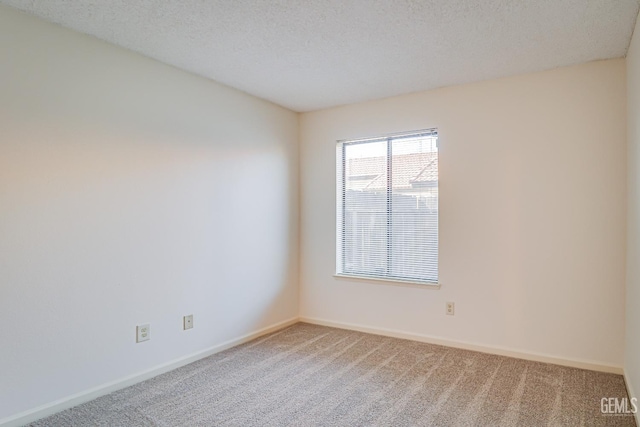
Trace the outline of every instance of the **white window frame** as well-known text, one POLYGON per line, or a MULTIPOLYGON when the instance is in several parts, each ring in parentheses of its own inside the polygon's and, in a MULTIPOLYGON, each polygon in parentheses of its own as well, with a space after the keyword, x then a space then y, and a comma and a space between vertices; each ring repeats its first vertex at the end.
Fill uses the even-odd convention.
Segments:
MULTIPOLYGON (((387 162, 392 155, 391 140, 399 138, 417 136, 438 136, 437 145, 439 151, 440 140, 437 128, 423 130, 390 134, 378 137, 346 140, 338 140, 336 146, 336 170, 336 270, 334 277, 344 279, 400 285, 405 286, 436 289, 440 289, 439 254, 440 245, 438 240, 438 281, 412 279, 383 275, 368 275, 360 273, 355 274, 344 272, 343 265, 344 241, 343 237, 345 225, 344 195, 346 190, 344 177, 346 164, 345 157, 345 146, 355 144, 388 141, 387 162)), ((439 215, 437 229, 438 235, 440 230, 439 215)), ((391 243, 387 242, 389 251, 391 243)), ((439 206, 439 193, 438 195, 438 208, 439 206)), ((387 192, 391 191, 388 186, 387 192)))

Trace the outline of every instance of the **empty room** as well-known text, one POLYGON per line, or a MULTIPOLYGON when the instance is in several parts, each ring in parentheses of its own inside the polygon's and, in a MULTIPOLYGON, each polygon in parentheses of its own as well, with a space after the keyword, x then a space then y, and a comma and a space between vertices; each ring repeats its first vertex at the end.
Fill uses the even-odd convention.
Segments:
POLYGON ((639 0, 0 0, 0 426, 638 426, 640 389, 640 55, 639 0))

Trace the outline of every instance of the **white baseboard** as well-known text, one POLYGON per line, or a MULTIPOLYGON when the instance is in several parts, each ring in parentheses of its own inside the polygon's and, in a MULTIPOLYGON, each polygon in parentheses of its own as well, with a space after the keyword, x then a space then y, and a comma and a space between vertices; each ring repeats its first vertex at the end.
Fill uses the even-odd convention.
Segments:
POLYGON ((304 317, 300 317, 299 321, 303 322, 338 328, 358 331, 368 333, 423 342, 468 350, 510 357, 583 369, 618 374, 623 374, 623 370, 621 366, 612 365, 588 360, 570 359, 562 358, 538 353, 518 351, 503 347, 478 344, 407 332, 383 328, 371 327, 363 325, 344 322, 337 322, 316 318, 304 317))
MULTIPOLYGON (((635 392, 626 372, 625 370, 623 374, 623 375, 629 398, 637 398, 638 400, 637 404, 639 404, 640 406, 640 396, 638 396, 635 392)), ((634 415, 636 424, 636 426, 640 426, 640 415, 637 411, 634 415)))
MULTIPOLYGON (((298 322, 303 322, 393 337, 504 356, 577 368, 624 375, 627 388, 630 397, 637 397, 622 367, 618 366, 585 360, 560 358, 543 354, 518 351, 502 347, 482 345, 390 329, 373 327, 345 322, 338 322, 315 318, 305 317, 294 317, 198 352, 155 367, 140 373, 116 380, 17 414, 0 420, 0 427, 18 427, 118 390, 135 384, 225 350, 252 340, 263 335, 285 328, 298 322)), ((640 426, 639 414, 635 414, 636 424, 640 426)))
POLYGON ((107 394, 143 381, 178 368, 214 354, 244 343, 266 334, 285 328, 298 322, 299 318, 295 317, 225 342, 201 351, 169 362, 139 373, 119 379, 49 403, 0 420, 0 427, 15 427, 24 425, 107 394))

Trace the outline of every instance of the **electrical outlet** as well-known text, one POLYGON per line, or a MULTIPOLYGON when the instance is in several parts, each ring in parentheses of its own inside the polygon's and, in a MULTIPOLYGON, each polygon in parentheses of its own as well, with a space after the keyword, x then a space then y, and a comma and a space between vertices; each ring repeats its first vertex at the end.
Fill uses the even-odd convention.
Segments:
POLYGON ((449 315, 454 315, 455 311, 455 303, 453 302, 446 302, 446 314, 449 315))
POLYGON ((137 337, 136 342, 139 343, 144 341, 148 341, 150 338, 150 324, 144 324, 142 325, 138 325, 136 328, 136 333, 137 337))
POLYGON ((188 315, 183 317, 183 329, 185 330, 192 329, 193 327, 193 315, 188 315))

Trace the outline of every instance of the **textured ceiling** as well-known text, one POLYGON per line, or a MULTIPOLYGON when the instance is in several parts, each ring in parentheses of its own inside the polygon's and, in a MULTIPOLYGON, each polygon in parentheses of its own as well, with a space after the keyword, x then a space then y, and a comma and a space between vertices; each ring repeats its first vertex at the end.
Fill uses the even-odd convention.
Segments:
POLYGON ((2 4, 13 6, 69 28, 88 34, 266 99, 296 111, 307 111, 445 86, 542 70, 594 60, 625 56, 630 40, 640 0, 288 0, 0 0, 2 4))

